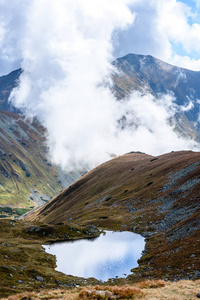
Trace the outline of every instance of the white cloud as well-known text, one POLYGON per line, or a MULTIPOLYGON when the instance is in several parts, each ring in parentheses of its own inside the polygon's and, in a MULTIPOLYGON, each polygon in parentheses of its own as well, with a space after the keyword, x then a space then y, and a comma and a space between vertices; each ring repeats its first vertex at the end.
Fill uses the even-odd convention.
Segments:
POLYGON ((192 15, 191 10, 190 12, 189 7, 182 3, 174 0, 170 0, 166 1, 164 0, 159 2, 158 7, 158 26, 160 30, 166 33, 169 40, 175 43, 181 43, 181 44, 187 53, 191 53, 193 51, 200 51, 200 24, 194 23, 191 26, 188 22, 188 17, 192 15))
MULTIPOLYGON (((24 72, 21 77, 19 88, 13 91, 11 98, 15 105, 24 109, 28 115, 37 116, 42 123, 47 129, 50 154, 55 162, 68 167, 90 164, 91 167, 110 158, 110 153, 121 154, 134 150, 138 150, 155 155, 173 150, 190 149, 195 146, 194 142, 185 140, 177 136, 169 125, 168 120, 176 112, 171 95, 162 97, 157 101, 150 95, 141 95, 135 92, 128 101, 117 102, 105 82, 112 69, 111 62, 113 58, 113 40, 116 36, 117 30, 123 31, 134 22, 146 37, 153 37, 151 45, 156 52, 156 47, 168 57, 171 52, 171 46, 166 34, 162 35, 161 29, 157 28, 157 10, 151 5, 146 0, 142 1, 143 6, 137 1, 114 0, 110 1, 104 0, 61 0, 56 2, 52 0, 30 1, 27 7, 23 1, 25 16, 19 21, 20 35, 17 26, 14 31, 16 35, 15 40, 17 52, 22 56, 22 65, 24 72), (127 122, 125 128, 121 131, 118 122, 125 115, 127 122), (141 16, 146 17, 143 27, 141 16), (131 12, 127 4, 131 5, 134 13, 131 12)), ((137 40, 142 48, 142 39, 136 34, 137 40)), ((8 21, 10 27, 12 22, 8 21)))
POLYGON ((177 107, 174 103, 174 99, 172 95, 164 95, 157 99, 155 99, 151 94, 142 95, 136 92, 131 95, 130 100, 123 104, 122 107, 124 109, 123 113, 127 118, 127 128, 124 130, 119 132, 118 139, 114 142, 119 144, 115 146, 123 153, 126 152, 126 149, 137 151, 138 150, 155 155, 157 155, 174 150, 189 149, 194 148, 196 143, 189 140, 187 141, 180 137, 173 131, 173 127, 169 126, 169 120, 174 116, 177 111, 177 107), (132 120, 134 120, 134 124, 132 126, 132 120))
POLYGON ((100 147, 113 133, 116 113, 113 109, 115 100, 108 89, 102 88, 101 84, 108 74, 111 67, 110 62, 112 58, 112 31, 118 27, 122 28, 134 21, 134 16, 127 7, 124 0, 111 1, 108 5, 107 1, 97 0, 93 4, 89 1, 82 1, 64 0, 59 2, 43 0, 39 2, 34 0, 27 13, 27 22, 23 40, 21 40, 23 57, 22 65, 24 72, 21 78, 20 87, 12 95, 15 105, 24 108, 28 114, 36 115, 48 130, 49 134, 49 142, 52 155, 55 161, 64 164, 70 161, 84 161, 88 159, 87 155, 109 157, 100 147))
POLYGON ((27 11, 29 4, 26 0, 21 0, 17 1, 17 6, 16 1, 12 0, 8 1, 2 1, 0 3, 0 61, 1 71, 0 69, 1 74, 5 74, 15 69, 20 67, 20 61, 22 60, 21 43, 23 39, 24 35, 26 21, 27 15, 27 11))
POLYGON ((200 0, 194 0, 196 4, 196 7, 199 8, 200 8, 200 0))
POLYGON ((185 56, 175 55, 169 59, 169 63, 170 63, 177 66, 188 69, 196 71, 199 71, 200 69, 200 59, 192 59, 188 56, 185 56))
POLYGON ((115 51, 115 56, 122 56, 128 53, 149 54, 161 59, 170 63, 179 63, 180 66, 195 70, 200 70, 198 57, 200 56, 200 24, 189 6, 179 1, 173 0, 163 0, 159 1, 153 0, 150 1, 146 0, 141 1, 132 4, 131 8, 136 14, 135 22, 124 32, 118 34, 119 41, 115 51), (178 56, 180 60, 176 60, 178 56))
MULTIPOLYGON (((54 10, 53 14, 51 1, 48 3, 42 0, 38 3, 34 1, 18 0, 17 5, 15 0, 8 1, 0 1, 0 56, 1 74, 4 74, 20 66, 22 60, 30 55, 24 48, 29 35, 35 37, 35 45, 33 42, 31 47, 35 47, 35 52, 40 51, 49 35, 58 34, 57 40, 62 36, 64 28, 66 32, 66 38, 69 38, 71 30, 71 39, 73 36, 73 32, 77 30, 82 23, 83 17, 85 23, 81 33, 84 35, 84 29, 91 38, 95 35, 110 35, 110 30, 106 31, 104 26, 103 32, 99 26, 91 25, 92 18, 98 21, 107 22, 104 24, 109 24, 109 18, 115 28, 115 32, 112 38, 114 42, 115 50, 115 57, 126 55, 128 53, 149 54, 168 62, 172 63, 176 63, 178 55, 180 57, 178 61, 179 65, 196 70, 199 69, 200 39, 199 1, 196 0, 196 12, 180 1, 174 0, 127 0, 93 1, 89 0, 77 1, 73 4, 68 0, 62 0, 53 4, 54 10), (34 18, 36 28, 40 27, 43 34, 43 43, 36 39, 37 29, 30 28, 34 18), (73 17, 65 12, 73 8, 80 17, 74 24, 73 17), (112 17, 113 12, 117 17, 116 24, 112 17), (127 21, 122 17, 127 13, 127 21), (57 33, 59 28, 61 31, 60 35, 57 33), (82 15, 84 8, 85 10, 84 15, 82 15), (44 23, 48 21, 48 26, 44 23), (131 23, 135 18, 132 26, 131 23)), ((60 49, 61 59, 65 49, 65 45, 60 49)), ((54 51, 55 44, 49 43, 49 47, 54 51)), ((81 47, 85 47, 81 44, 78 46, 81 47)), ((112 59, 112 55, 108 58, 112 59)))
POLYGON ((136 14, 135 21, 126 31, 118 33, 118 37, 119 41, 118 45, 116 45, 115 54, 116 57, 125 55, 128 53, 146 54, 145 55, 151 54, 159 58, 162 52, 162 57, 168 58, 171 54, 171 45, 164 32, 161 32, 157 25, 158 12, 154 1, 143 0, 135 3, 132 3, 131 8, 136 14))

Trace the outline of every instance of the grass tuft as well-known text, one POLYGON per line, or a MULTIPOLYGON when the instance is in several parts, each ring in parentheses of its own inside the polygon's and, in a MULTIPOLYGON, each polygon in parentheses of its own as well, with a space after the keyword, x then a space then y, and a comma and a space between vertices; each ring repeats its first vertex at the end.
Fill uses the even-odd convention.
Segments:
POLYGON ((136 287, 128 285, 123 285, 125 286, 98 286, 80 289, 82 290, 79 293, 79 299, 84 299, 82 300, 91 299, 107 299, 105 300, 114 299, 137 299, 141 298, 144 294, 142 290, 136 287))
POLYGON ((137 283, 137 286, 140 288, 157 288, 164 287, 166 284, 167 283, 163 280, 147 280, 137 283))
POLYGON ((140 298, 143 294, 142 290, 138 288, 131 286, 126 285, 124 286, 114 286, 112 289, 112 290, 115 296, 116 295, 118 299, 136 299, 140 298))
POLYGON ((36 299, 36 292, 26 292, 28 293, 24 293, 10 296, 6 299, 10 300, 25 300, 25 299, 27 300, 36 299))

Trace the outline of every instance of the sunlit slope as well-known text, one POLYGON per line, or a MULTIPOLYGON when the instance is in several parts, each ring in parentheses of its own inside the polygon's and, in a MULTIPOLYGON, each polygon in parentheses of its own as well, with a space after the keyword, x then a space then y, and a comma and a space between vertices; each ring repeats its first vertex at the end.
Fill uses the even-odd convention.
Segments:
MULTIPOLYGON (((64 176, 61 172, 55 165, 53 166, 48 159, 47 152, 47 148, 45 142, 44 128, 33 121, 32 125, 17 114, 6 112, 0 112, 0 206, 20 207, 29 208, 43 204, 62 190, 62 184, 67 186, 67 178, 59 178, 64 176)), ((0 209, 2 211, 0 216, 5 214, 11 210, 0 209)), ((69 182, 73 180, 73 175, 68 174, 69 182)))
POLYGON ((131 153, 114 159, 101 165, 84 176, 37 211, 26 218, 30 220, 36 220, 52 224, 70 222, 81 224, 92 224, 109 229, 128 230, 140 233, 148 239, 145 254, 140 261, 140 266, 137 276, 167 276, 179 279, 185 277, 197 279, 200 275, 197 270, 200 266, 200 192, 200 154, 189 151, 181 151, 154 157, 145 154, 131 153))

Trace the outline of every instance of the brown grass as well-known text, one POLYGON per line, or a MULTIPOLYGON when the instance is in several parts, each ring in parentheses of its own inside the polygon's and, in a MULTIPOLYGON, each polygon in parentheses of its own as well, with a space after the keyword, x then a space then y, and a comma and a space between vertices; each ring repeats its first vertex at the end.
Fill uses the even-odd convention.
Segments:
POLYGON ((147 280, 140 282, 136 284, 137 287, 142 288, 157 288, 164 287, 166 284, 166 282, 162 280, 147 280))
POLYGON ((79 294, 79 299, 84 299, 82 300, 89 299, 139 299, 144 294, 142 290, 133 286, 127 285, 123 286, 98 286, 81 289, 80 293, 79 294))
POLYGON ((0 299, 3 300, 23 300, 21 299, 31 300, 50 299, 48 300, 59 299, 67 300, 106 299, 130 299, 153 300, 164 300, 196 300, 198 294, 200 290, 200 280, 193 281, 189 280, 184 280, 176 282, 164 282, 160 280, 154 280, 151 282, 148 280, 143 282, 132 285, 116 286, 93 286, 83 287, 72 289, 59 289, 43 290, 39 292, 28 292, 19 294, 5 298, 0 299))
POLYGON ((2 298, 2 300, 8 299, 9 300, 34 300, 45 299, 45 300, 49 299, 53 300, 54 299, 73 300, 77 300, 78 299, 78 295, 77 291, 65 290, 58 289, 54 290, 46 290, 39 292, 31 292, 23 293, 11 296, 10 296, 7 298, 2 298))
POLYGON ((167 282, 165 286, 164 287, 156 288, 151 288, 147 290, 145 290, 145 296, 141 299, 150 300, 162 299, 175 300, 196 300, 197 298, 197 294, 199 293, 200 289, 200 280, 193 281, 189 280, 180 280, 182 281, 174 282, 167 282))

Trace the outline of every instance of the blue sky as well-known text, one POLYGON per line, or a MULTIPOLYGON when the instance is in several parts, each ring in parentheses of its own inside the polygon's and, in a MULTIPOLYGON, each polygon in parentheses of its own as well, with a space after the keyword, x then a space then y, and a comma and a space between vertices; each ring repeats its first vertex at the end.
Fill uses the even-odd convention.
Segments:
MULTIPOLYGON (((191 16, 188 16, 188 23, 191 27, 194 23, 200 23, 200 1, 198 0, 181 0, 183 1, 178 1, 183 3, 189 7, 191 11, 191 16)), ((175 49, 176 53, 182 56, 185 55, 187 55, 187 53, 188 52, 184 51, 183 45, 179 44, 180 45, 173 45, 174 49, 175 49)), ((199 51, 192 51, 189 56, 192 58, 197 59, 199 59, 200 55, 199 56, 199 51)))
MULTIPOLYGON (((113 0, 103 1, 99 5, 99 0, 82 0, 82 2, 87 8, 87 12, 92 11, 94 18, 94 23, 100 16, 100 11, 106 11, 109 7, 113 7, 113 12, 124 5, 124 13, 127 8, 132 14, 132 21, 126 23, 125 19, 120 21, 119 25, 113 26, 113 32, 112 36, 113 46, 113 56, 109 59, 113 59, 131 53, 150 55, 154 56, 166 62, 190 69, 195 70, 200 70, 200 0, 121 0, 113 0)), ((5 74, 21 66, 26 58, 29 51, 27 48, 27 41, 34 31, 34 24, 31 24, 31 15, 38 14, 36 18, 35 22, 40 24, 41 28, 32 38, 35 40, 35 49, 37 49, 37 42, 43 43, 43 36, 47 33, 51 38, 53 43, 54 34, 51 35, 52 22, 56 22, 59 27, 59 22, 63 21, 59 8, 60 4, 55 3, 50 5, 54 5, 54 16, 48 18, 47 14, 48 6, 52 1, 43 0, 38 4, 36 0, 29 1, 25 0, 19 0, 17 4, 15 0, 6 1, 2 0, 0 3, 0 75, 5 74), (42 6, 46 4, 46 9, 44 12, 42 6)), ((71 0, 59 0, 64 9, 71 8, 71 0)), ((106 13, 104 21, 102 17, 102 28, 107 25, 106 13)), ((63 34, 63 43, 67 42, 63 34)), ((78 12, 81 16, 81 7, 78 12)), ((112 21, 112 12, 109 12, 112 21)), ((95 35, 99 35, 98 30, 95 35)))
POLYGON ((192 12, 196 12, 197 6, 198 8, 198 3, 200 3, 199 1, 191 0, 184 0, 180 1, 180 0, 178 1, 181 2, 185 4, 192 9, 192 12))
POLYGON ((200 0, 184 0, 180 1, 172 0, 154 0, 148 1, 142 0, 140 1, 133 1, 131 8, 134 13, 135 11, 135 20, 128 30, 120 33, 119 36, 120 43, 116 49, 116 56, 125 55, 125 53, 130 52, 141 54, 149 54, 175 65, 195 70, 200 70, 200 0))

